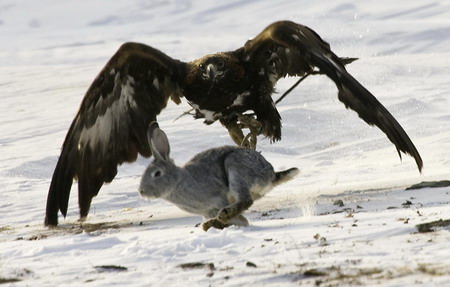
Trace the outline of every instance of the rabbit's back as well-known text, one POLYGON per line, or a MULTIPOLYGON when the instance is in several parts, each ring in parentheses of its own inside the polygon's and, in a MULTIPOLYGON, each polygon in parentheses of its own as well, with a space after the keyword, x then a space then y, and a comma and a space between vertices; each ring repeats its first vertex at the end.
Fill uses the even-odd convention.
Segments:
POLYGON ((193 157, 190 161, 185 164, 184 168, 191 174, 198 178, 204 178, 207 182, 208 178, 219 180, 226 186, 229 187, 229 182, 230 170, 240 171, 239 177, 243 179, 245 178, 247 182, 255 181, 263 183, 264 182, 271 182, 275 179, 275 174, 272 166, 259 152, 246 148, 234 146, 224 146, 222 147, 212 148, 202 152, 193 157))
POLYGON ((221 147, 211 148, 201 152, 197 154, 186 163, 184 167, 189 168, 194 165, 201 165, 215 163, 222 163, 229 154, 238 150, 244 149, 242 148, 235 146, 223 146, 221 147))
POLYGON ((198 154, 183 166, 190 179, 190 189, 194 192, 184 193, 185 195, 190 194, 195 194, 197 204, 196 208, 202 206, 205 210, 208 209, 208 214, 216 214, 218 210, 230 204, 246 195, 250 195, 252 201, 260 198, 264 193, 270 189, 275 178, 275 174, 272 165, 264 159, 260 153, 250 149, 232 146, 225 146, 207 150, 198 154))

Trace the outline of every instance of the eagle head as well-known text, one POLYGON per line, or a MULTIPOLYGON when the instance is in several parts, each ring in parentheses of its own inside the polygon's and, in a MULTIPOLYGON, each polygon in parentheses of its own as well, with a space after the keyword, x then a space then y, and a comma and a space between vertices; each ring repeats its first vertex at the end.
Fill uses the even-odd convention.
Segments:
POLYGON ((199 67, 201 71, 203 79, 209 81, 217 82, 218 81, 224 77, 227 71, 226 67, 225 66, 225 61, 223 58, 219 57, 211 57, 202 63, 201 62, 199 67))
POLYGON ((245 91, 245 80, 245 68, 237 57, 231 53, 216 53, 198 59, 186 64, 186 82, 183 88, 183 93, 187 100, 196 106, 198 110, 206 110, 218 114, 230 107, 238 95, 245 91))
POLYGON ((238 59, 233 55, 229 53, 217 53, 215 54, 208 55, 188 63, 187 68, 187 79, 190 84, 211 85, 216 85, 223 81, 232 82, 241 80, 244 75, 243 67, 241 67, 238 59))
POLYGON ((194 61, 194 65, 196 65, 197 73, 203 80, 216 82, 223 78, 228 70, 226 63, 228 58, 221 54, 212 54, 214 55, 209 55, 194 61))

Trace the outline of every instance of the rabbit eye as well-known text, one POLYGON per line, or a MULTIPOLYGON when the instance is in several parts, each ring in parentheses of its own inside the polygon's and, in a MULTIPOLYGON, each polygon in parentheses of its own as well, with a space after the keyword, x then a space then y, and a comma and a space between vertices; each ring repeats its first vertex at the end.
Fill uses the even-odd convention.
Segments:
POLYGON ((161 171, 158 170, 154 172, 152 176, 154 177, 158 177, 161 176, 162 172, 161 174, 161 171))

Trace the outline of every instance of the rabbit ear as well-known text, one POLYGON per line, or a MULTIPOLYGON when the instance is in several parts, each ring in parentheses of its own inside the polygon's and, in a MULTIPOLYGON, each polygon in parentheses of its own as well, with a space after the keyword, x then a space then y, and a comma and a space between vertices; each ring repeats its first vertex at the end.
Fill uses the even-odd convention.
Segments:
POLYGON ((159 127, 158 122, 152 122, 149 127, 147 137, 148 135, 148 140, 154 157, 158 160, 166 161, 170 161, 169 155, 170 153, 170 148, 168 139, 166 135, 159 127))
POLYGON ((155 129, 159 129, 159 125, 156 121, 152 121, 149 125, 147 132, 147 137, 149 145, 151 146, 151 141, 153 132, 155 129))

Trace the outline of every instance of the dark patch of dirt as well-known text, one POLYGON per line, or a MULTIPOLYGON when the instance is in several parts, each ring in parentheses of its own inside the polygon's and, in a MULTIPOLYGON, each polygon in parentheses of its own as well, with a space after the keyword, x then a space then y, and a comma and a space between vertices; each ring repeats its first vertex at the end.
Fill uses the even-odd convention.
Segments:
POLYGON ((301 266, 299 266, 300 270, 289 274, 294 276, 294 282, 300 283, 300 285, 317 286, 364 286, 373 285, 370 283, 375 283, 379 284, 385 280, 389 280, 413 274, 425 274, 435 276, 446 276, 450 274, 450 270, 448 266, 431 263, 420 263, 416 268, 404 267, 397 267, 399 268, 390 267, 378 268, 380 267, 364 268, 354 267, 360 263, 359 261, 353 262, 351 267, 337 266, 334 265, 325 267, 313 268, 308 268, 308 264, 301 266))
POLYGON ((337 201, 336 199, 333 203, 333 205, 341 207, 345 206, 344 205, 344 204, 343 200, 339 199, 337 201))
POLYGON ((22 280, 15 278, 1 278, 0 276, 0 284, 4 284, 13 283, 19 282, 22 280))
POLYGON ((184 263, 177 266, 179 267, 186 270, 193 269, 201 269, 206 268, 211 270, 215 270, 215 267, 213 263, 195 262, 192 262, 188 263, 184 263))
POLYGON ((446 187, 450 186, 450 180, 444 180, 440 181, 424 181, 406 188, 405 190, 411 190, 425 188, 431 188, 446 187))
POLYGON ((440 220, 431 222, 424 223, 416 225, 417 228, 420 233, 433 232, 446 227, 450 226, 450 219, 442 220, 441 218, 440 220))
POLYGON ((410 201, 408 200, 405 201, 405 202, 401 204, 402 207, 407 208, 411 206, 412 205, 414 204, 410 201))
POLYGON ((101 265, 99 266, 94 266, 95 269, 99 272, 121 272, 126 271, 129 269, 126 267, 114 265, 101 265))
POLYGON ((206 269, 209 271, 206 275, 207 277, 211 277, 214 276, 214 272, 216 269, 214 264, 213 263, 195 262, 189 262, 191 263, 186 263, 178 265, 178 267, 182 268, 183 270, 202 269, 206 269))
POLYGON ((0 232, 10 231, 13 229, 11 227, 7 226, 3 226, 1 227, 0 228, 0 232))
POLYGON ((124 222, 111 222, 89 223, 69 223, 61 224, 55 227, 50 227, 43 231, 38 231, 34 234, 29 237, 19 237, 15 240, 39 240, 54 236, 59 236, 69 234, 76 234, 87 233, 91 235, 99 235, 106 232, 110 232, 112 230, 116 230, 139 226, 147 225, 147 222, 124 222))
POLYGON ((364 280, 371 277, 377 276, 383 272, 383 271, 377 268, 342 268, 338 266, 328 266, 330 267, 308 269, 295 274, 299 277, 293 281, 298 281, 314 279, 314 286, 330 286, 353 285, 364 285, 364 280))

